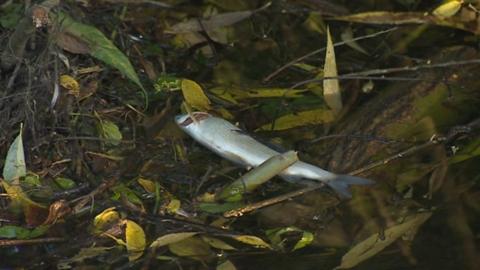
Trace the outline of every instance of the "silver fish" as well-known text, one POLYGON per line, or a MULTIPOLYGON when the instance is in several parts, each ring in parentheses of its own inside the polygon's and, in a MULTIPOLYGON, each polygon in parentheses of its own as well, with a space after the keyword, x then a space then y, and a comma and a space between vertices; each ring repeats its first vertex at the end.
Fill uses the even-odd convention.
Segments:
MULTIPOLYGON (((216 117, 204 112, 195 112, 190 115, 176 115, 175 120, 179 127, 196 141, 222 157, 239 165, 247 168, 256 167, 271 157, 280 154, 280 153, 254 139, 238 127, 223 119, 216 117)), ((282 178, 290 182, 308 183, 303 180, 306 179, 314 180, 323 182, 335 190, 342 198, 351 198, 351 194, 349 191, 349 185, 367 185, 375 183, 367 179, 345 175, 338 175, 322 169, 318 167, 301 161, 297 161, 280 174, 282 178)))

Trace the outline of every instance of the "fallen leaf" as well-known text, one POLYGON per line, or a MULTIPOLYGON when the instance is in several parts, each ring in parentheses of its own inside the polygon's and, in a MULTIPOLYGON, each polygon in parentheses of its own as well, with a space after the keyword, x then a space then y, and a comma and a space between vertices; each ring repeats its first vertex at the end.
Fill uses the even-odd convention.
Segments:
POLYGON ((126 247, 129 254, 128 257, 129 261, 133 261, 141 257, 146 246, 146 237, 144 232, 141 226, 130 220, 126 220, 126 229, 125 233, 126 237, 126 247))
POLYGON ((201 260, 212 255, 213 254, 210 248, 210 246, 201 239, 199 237, 193 236, 180 241, 175 242, 168 245, 170 251, 175 254, 179 256, 186 257, 190 257, 193 259, 197 259, 201 260))
POLYGON ((203 241, 204 241, 212 247, 217 249, 226 250, 235 250, 237 249, 232 246, 219 239, 213 237, 207 236, 202 235, 201 237, 203 241))
POLYGON ((151 193, 155 193, 156 186, 155 188, 155 182, 152 181, 141 177, 137 179, 137 181, 146 191, 151 193))
POLYGON ((216 270, 235 270, 237 269, 233 263, 229 260, 227 260, 219 264, 216 268, 216 270))
POLYGON ((314 240, 314 236, 311 232, 305 231, 296 227, 290 226, 292 227, 288 227, 282 228, 269 230, 266 232, 267 236, 274 247, 280 247, 276 249, 280 249, 283 250, 284 248, 284 238, 283 234, 291 232, 296 232, 301 233, 301 236, 296 243, 292 249, 292 251, 294 251, 298 249, 300 249, 308 245, 314 240))
POLYGON ((66 14, 61 12, 54 13, 53 12, 49 13, 56 25, 55 29, 63 35, 63 40, 56 43, 60 46, 65 46, 62 48, 72 49, 69 43, 85 43, 72 50, 78 53, 85 53, 88 48, 88 53, 92 56, 115 68, 133 82, 144 91, 144 88, 139 79, 137 74, 134 69, 129 60, 104 34, 95 27, 85 24, 76 21, 66 14), (67 40, 66 36, 71 36, 67 40))
POLYGON ((375 255, 391 244, 396 240, 411 231, 417 230, 425 221, 429 219, 432 214, 431 212, 425 212, 406 217, 403 222, 386 229, 382 238, 378 234, 374 234, 350 249, 342 258, 341 265, 334 269, 347 269, 353 267, 375 255))
POLYGON ((459 11, 462 6, 463 2, 463 0, 448 0, 450 1, 446 1, 437 7, 432 13, 433 15, 442 19, 444 18, 448 18, 453 16, 459 11))
POLYGON ((229 88, 217 87, 209 90, 209 92, 221 98, 236 104, 238 103, 237 100, 249 99, 256 98, 273 98, 277 97, 286 98, 296 98, 304 96, 303 94, 309 90, 303 89, 277 88, 259 88, 247 89, 229 88))
MULTIPOLYGON (((338 114, 341 110, 343 106, 339 83, 338 79, 323 79, 323 91, 324 99, 327 104, 333 111, 338 114)), ((325 78, 332 77, 338 77, 334 48, 330 32, 327 26, 327 41, 325 61, 323 74, 325 78)))
POLYGON ((19 134, 15 139, 12 144, 11 144, 6 157, 4 166, 3 171, 3 176, 4 180, 8 183, 12 183, 15 179, 19 179, 21 177, 26 176, 26 167, 22 137, 22 128, 21 126, 19 134))
POLYGON ((95 217, 93 222, 94 230, 98 232, 101 232, 108 228, 110 224, 111 225, 118 222, 120 220, 120 216, 118 212, 115 209, 115 207, 111 207, 106 209, 96 216, 95 217))
POLYGON ((62 49, 71 53, 78 54, 87 54, 91 52, 89 45, 84 41, 72 35, 67 32, 59 32, 55 37, 55 43, 62 49))
POLYGON ((155 248, 156 248, 174 243, 192 237, 197 234, 199 233, 197 232, 182 232, 178 233, 174 233, 161 236, 151 243, 150 247, 155 248))
POLYGON ((194 18, 174 25, 165 31, 165 33, 175 34, 192 32, 205 31, 210 31, 216 28, 220 27, 229 26, 241 21, 262 10, 268 7, 272 3, 268 2, 265 6, 255 10, 253 10, 230 12, 214 15, 207 19, 202 19, 194 18))
POLYGON ((80 86, 78 82, 72 77, 68 75, 61 75, 60 78, 60 85, 67 90, 68 90, 68 93, 78 98, 80 95, 80 86))
POLYGON ((341 37, 342 41, 344 41, 347 46, 351 47, 351 48, 360 52, 364 54, 369 55, 369 53, 357 43, 354 39, 353 33, 351 27, 348 27, 342 32, 341 37))
POLYGON ((105 139, 107 144, 116 145, 120 144, 121 141, 123 137, 121 132, 116 124, 108 120, 104 120, 99 118, 99 121, 97 125, 97 129, 101 138, 105 139))
POLYGON ((283 130, 301 126, 319 124, 327 123, 332 122, 335 118, 334 113, 330 110, 322 108, 298 112, 294 114, 289 114, 282 116, 278 118, 273 121, 273 125, 270 123, 264 125, 257 129, 257 131, 266 130, 283 130))
POLYGON ((250 235, 236 235, 232 236, 232 238, 238 241, 251 246, 258 248, 264 248, 271 249, 271 246, 262 239, 258 237, 250 235))
POLYGON ((187 79, 183 79, 181 85, 182 92, 186 103, 193 108, 197 109, 201 111, 207 111, 211 109, 211 102, 205 94, 200 85, 193 81, 187 79))
POLYGON ((0 238, 15 239, 30 239, 38 237, 44 234, 48 231, 49 227, 50 226, 37 226, 39 227, 33 229, 29 229, 17 226, 9 225, 3 225, 5 226, 0 226, 0 238))
POLYGON ((60 269, 70 269, 72 268, 70 264, 78 262, 83 262, 84 260, 94 258, 98 256, 101 256, 108 253, 113 247, 90 247, 88 248, 83 248, 73 257, 68 259, 62 260, 57 264, 57 268, 60 269))

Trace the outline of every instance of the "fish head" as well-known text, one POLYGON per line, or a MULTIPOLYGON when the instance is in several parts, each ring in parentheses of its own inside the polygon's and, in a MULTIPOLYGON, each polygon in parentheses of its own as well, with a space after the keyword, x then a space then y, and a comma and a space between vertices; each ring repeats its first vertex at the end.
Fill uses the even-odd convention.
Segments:
POLYGON ((186 132, 189 133, 195 132, 196 129, 200 128, 201 125, 204 120, 209 118, 212 116, 211 115, 205 112, 194 112, 190 114, 184 114, 175 116, 175 121, 180 128, 186 132))

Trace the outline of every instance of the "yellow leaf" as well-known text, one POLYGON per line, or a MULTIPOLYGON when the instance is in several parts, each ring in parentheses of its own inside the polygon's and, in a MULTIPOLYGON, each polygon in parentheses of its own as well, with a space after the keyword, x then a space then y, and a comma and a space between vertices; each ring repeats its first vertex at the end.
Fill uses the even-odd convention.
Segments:
MULTIPOLYGON (((338 79, 325 79, 323 82, 324 95, 324 99, 328 106, 337 114, 343 107, 342 102, 339 83, 338 79)), ((327 26, 327 43, 325 60, 324 69, 324 76, 325 78, 338 76, 334 48, 332 40, 329 29, 327 26)))
POLYGON ((101 231, 106 230, 107 226, 119 221, 120 217, 118 212, 116 210, 115 212, 115 207, 111 207, 106 209, 99 214, 95 217, 93 223, 95 231, 101 231))
POLYGON ((300 126, 325 123, 332 122, 335 118, 334 113, 330 110, 320 108, 307 111, 302 111, 294 114, 290 114, 282 116, 278 118, 274 121, 273 129, 271 123, 263 125, 256 130, 284 130, 300 126))
POLYGON ((237 236, 233 236, 232 238, 240 242, 253 246, 257 248, 266 248, 271 249, 271 246, 262 239, 258 237, 250 235, 235 235, 237 236))
POLYGON ((238 104, 237 100, 247 99, 254 98, 273 98, 278 97, 291 98, 295 98, 302 97, 304 92, 309 91, 304 89, 275 88, 262 88, 246 89, 230 88, 216 87, 208 91, 219 97, 234 104, 238 104))
POLYGON ((141 226, 130 220, 126 220, 126 233, 125 231, 126 238, 126 247, 129 254, 129 261, 133 261, 137 259, 142 256, 144 250, 146 245, 146 237, 144 232, 141 226))
POLYGON ((197 232, 181 232, 179 233, 174 233, 161 236, 154 241, 150 246, 150 247, 154 247, 156 248, 174 243, 191 237, 199 233, 197 232))
POLYGON ((78 82, 72 77, 68 75, 61 75, 60 78, 60 85, 64 88, 68 90, 69 94, 70 94, 76 97, 79 97, 80 93, 80 86, 78 82))
POLYGON ((154 193, 155 191, 155 182, 152 181, 144 178, 139 177, 137 181, 147 192, 154 193))
POLYGON ((176 199, 172 199, 168 204, 166 208, 167 212, 172 214, 177 212, 180 208, 181 204, 180 200, 176 199))
POLYGON ((185 100, 187 104, 196 109, 203 111, 207 111, 211 109, 210 101, 200 86, 196 82, 187 79, 183 79, 181 85, 182 92, 185 100))
POLYGON ((0 180, 0 183, 3 187, 10 198, 12 202, 14 207, 21 207, 25 210, 28 206, 33 206, 41 208, 45 208, 47 207, 43 205, 38 203, 31 200, 23 190, 20 185, 18 179, 10 183, 4 180, 0 180))
POLYGON ((379 237, 378 233, 376 233, 359 243, 348 251, 342 258, 341 265, 334 269, 346 269, 351 268, 363 261, 375 255, 404 235, 409 234, 409 232, 416 231, 425 221, 429 219, 432 214, 431 212, 425 212, 406 217, 404 221, 385 230, 383 238, 379 237))
POLYGON ((432 12, 434 16, 435 16, 442 19, 451 17, 457 13, 460 9, 463 3, 463 0, 448 0, 450 1, 446 1, 439 6, 432 12))

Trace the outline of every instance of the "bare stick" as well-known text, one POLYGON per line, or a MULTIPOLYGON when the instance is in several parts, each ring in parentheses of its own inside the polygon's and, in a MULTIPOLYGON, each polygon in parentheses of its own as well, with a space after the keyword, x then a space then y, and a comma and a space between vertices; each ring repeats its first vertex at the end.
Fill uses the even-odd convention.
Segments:
MULTIPOLYGON (((442 137, 432 136, 430 140, 420 145, 414 146, 377 162, 374 162, 362 168, 349 172, 350 175, 356 175, 380 166, 390 163, 390 162, 410 155, 421 150, 431 146, 450 142, 456 139, 459 135, 471 133, 472 130, 480 128, 480 118, 478 118, 465 125, 452 127, 448 132, 446 137, 442 137)), ((223 214, 226 217, 236 217, 263 207, 269 206, 283 201, 291 199, 320 188, 325 187, 324 183, 318 183, 280 196, 245 206, 245 207, 229 211, 223 214)))
POLYGON ((442 63, 434 64, 426 64, 414 66, 409 66, 393 68, 379 69, 368 70, 359 72, 343 74, 335 77, 330 77, 316 78, 302 81, 295 84, 290 88, 295 88, 303 85, 316 82, 320 82, 324 80, 331 79, 337 79, 341 80, 354 79, 381 80, 396 80, 394 81, 407 80, 411 81, 415 80, 419 80, 418 78, 400 77, 386 77, 382 76, 378 77, 373 77, 370 75, 383 75, 391 73, 403 72, 410 71, 415 71, 425 69, 440 68, 473 64, 480 64, 480 59, 470 59, 472 60, 451 61, 442 63))
MULTIPOLYGON (((291 61, 281 67, 263 79, 264 84, 265 83, 269 81, 274 77, 287 68, 297 63, 315 55, 321 52, 325 51, 325 47, 313 51, 305 55, 291 61)), ((394 27, 386 30, 383 30, 372 34, 359 37, 353 39, 335 43, 332 45, 337 46, 339 46, 344 45, 353 41, 356 41, 371 38, 388 33, 394 31, 398 29, 398 27, 394 27)))

